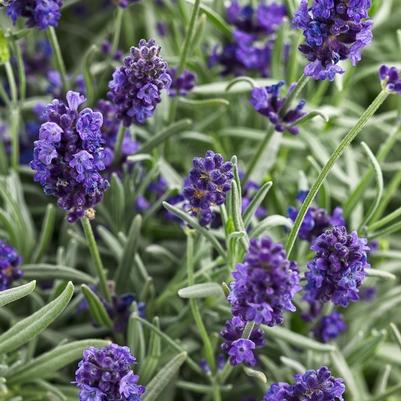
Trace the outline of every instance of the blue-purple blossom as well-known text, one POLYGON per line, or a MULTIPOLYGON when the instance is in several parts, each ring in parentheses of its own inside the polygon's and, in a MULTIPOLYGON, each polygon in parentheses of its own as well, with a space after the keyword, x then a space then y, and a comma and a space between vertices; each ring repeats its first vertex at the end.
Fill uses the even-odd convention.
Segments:
POLYGON ((342 313, 334 312, 326 316, 323 316, 314 328, 313 331, 314 336, 319 340, 325 343, 335 339, 343 332, 348 328, 343 318, 342 313))
POLYGON ((101 131, 104 116, 99 112, 95 112, 88 108, 79 111, 79 106, 87 100, 77 92, 68 91, 66 96, 67 104, 57 98, 46 106, 43 112, 43 118, 46 122, 41 125, 39 132, 39 140, 34 142, 34 156, 30 166, 35 172, 34 180, 41 184, 46 194, 58 197, 58 206, 68 212, 68 221, 73 222, 85 215, 87 210, 93 207, 102 200, 103 194, 109 186, 108 181, 101 176, 101 171, 105 169, 103 141, 101 131))
POLYGON ((303 53, 309 62, 305 67, 304 74, 318 80, 333 80, 336 74, 345 72, 338 64, 341 60, 350 59, 354 66, 361 60, 361 50, 372 42, 372 22, 368 17, 368 10, 371 4, 370 0, 352 0, 348 1, 338 0, 314 0, 312 6, 308 8, 308 0, 302 0, 299 8, 295 14, 293 23, 296 28, 303 30, 305 42, 299 46, 299 50, 303 53))
POLYGON ((61 16, 61 7, 63 3, 62 0, 10 0, 5 4, 6 8, 6 15, 11 18, 14 24, 16 23, 18 17, 23 17, 26 21, 26 25, 29 27, 36 27, 42 30, 46 29, 51 26, 56 27, 61 16))
POLYGON ((400 73, 396 67, 389 67, 385 65, 382 65, 379 70, 379 76, 381 80, 389 91, 394 93, 401 94, 401 77, 400 73))
POLYGON ((305 276, 307 283, 305 287, 305 294, 304 299, 311 303, 318 301, 323 302, 331 301, 335 304, 340 306, 347 307, 350 302, 359 300, 359 289, 366 275, 366 271, 370 266, 367 260, 367 253, 369 249, 366 238, 359 238, 355 231, 349 234, 344 226, 337 226, 328 229, 313 241, 311 248, 315 253, 314 257, 307 265, 308 270, 305 276))
POLYGON ((241 342, 242 337, 246 324, 240 317, 234 316, 232 319, 227 321, 224 328, 220 333, 220 334, 224 341, 221 346, 221 348, 229 357, 230 364, 234 366, 244 362, 253 365, 256 360, 253 354, 254 350, 262 347, 265 345, 264 334, 262 330, 255 327, 251 332, 249 337, 245 343, 241 342))
POLYGON ((0 241, 0 291, 10 288, 13 282, 14 281, 22 278, 23 274, 22 270, 20 268, 22 261, 22 257, 18 253, 12 246, 1 240, 0 241))
POLYGON ((139 1, 140 0, 116 0, 118 6, 122 8, 126 8, 131 4, 133 4, 139 1))
POLYGON ((252 239, 243 263, 238 263, 232 275, 234 280, 231 284, 231 290, 228 299, 232 307, 233 316, 238 316, 245 321, 254 321, 259 324, 265 324, 271 326, 280 325, 283 321, 283 312, 288 311, 295 311, 295 307, 292 302, 295 295, 300 289, 298 268, 296 263, 288 260, 283 246, 279 243, 274 243, 270 237, 264 237, 260 239, 252 239))
POLYGON ((134 123, 142 124, 154 114, 157 105, 161 100, 161 94, 164 89, 168 90, 171 84, 171 78, 168 72, 168 66, 165 60, 160 57, 161 47, 152 39, 148 41, 141 39, 137 47, 131 47, 129 56, 124 59, 123 64, 114 71, 112 80, 109 83, 109 88, 108 97, 115 105, 118 119, 128 126, 134 123))
POLYGON ((223 68, 222 74, 246 75, 253 71, 264 77, 269 76, 272 51, 274 44, 274 35, 281 24, 282 24, 287 13, 285 6, 275 3, 267 5, 262 2, 258 5, 256 9, 250 5, 242 6, 236 1, 232 1, 226 10, 227 21, 235 28, 230 42, 224 45, 222 49, 218 46, 214 48, 209 59, 209 66, 220 64, 223 68))
POLYGON ((222 205, 226 197, 226 193, 230 190, 233 177, 232 167, 232 163, 227 161, 219 154, 209 150, 206 154, 204 158, 197 157, 193 159, 193 168, 190 170, 188 178, 183 190, 183 194, 188 203, 186 209, 194 216, 198 217, 200 224, 204 226, 209 225, 213 217, 212 207, 222 205))
POLYGON ((139 377, 132 372, 131 365, 136 364, 136 359, 130 352, 128 347, 123 347, 116 344, 111 344, 100 349, 90 347, 83 352, 83 359, 78 363, 78 368, 75 374, 75 383, 80 391, 80 401, 140 401, 142 395, 145 391, 145 387, 138 384, 139 377))
MULTIPOLYGON (((311 242, 328 228, 332 226, 346 226, 342 208, 336 206, 331 215, 324 209, 312 206, 307 211, 300 228, 298 235, 300 239, 311 242)), ((292 222, 296 220, 298 213, 298 209, 291 207, 288 210, 288 214, 292 222)), ((298 194, 297 199, 299 202, 303 202, 309 191, 302 191, 298 194)))
POLYGON ((294 375, 295 383, 291 385, 283 382, 273 384, 264 396, 264 401, 343 401, 343 394, 345 391, 344 379, 332 377, 330 370, 326 367, 322 367, 317 370, 308 370, 304 373, 294 375))
POLYGON ((197 78, 195 74, 188 70, 184 70, 181 75, 177 76, 177 68, 170 68, 169 71, 172 81, 171 85, 169 89, 169 96, 173 97, 176 96, 185 96, 195 87, 197 78))
POLYGON ((281 88, 285 85, 285 81, 281 81, 276 84, 271 86, 261 87, 254 88, 251 93, 250 103, 257 112, 268 118, 273 125, 276 131, 281 132, 288 132, 294 135, 299 134, 299 128, 295 126, 298 120, 302 118, 306 113, 302 111, 305 105, 305 101, 301 99, 295 108, 284 110, 284 106, 286 103, 288 96, 294 88, 294 84, 290 86, 287 96, 281 97, 279 96, 281 88))

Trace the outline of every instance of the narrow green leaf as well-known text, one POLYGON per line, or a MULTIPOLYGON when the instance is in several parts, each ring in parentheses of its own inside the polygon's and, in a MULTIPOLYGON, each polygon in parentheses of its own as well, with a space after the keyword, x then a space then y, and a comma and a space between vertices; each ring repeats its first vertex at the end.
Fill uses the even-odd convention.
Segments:
POLYGON ((364 220, 361 225, 362 228, 369 223, 372 218, 375 214, 380 204, 383 194, 384 188, 384 184, 383 175, 379 163, 373 153, 365 142, 360 143, 363 147, 372 165, 375 175, 377 184, 376 189, 376 195, 374 200, 364 220))
POLYGON ((398 278, 395 275, 389 272, 381 270, 375 269, 370 269, 366 270, 368 276, 371 277, 381 278, 381 279, 394 281, 398 278))
POLYGON ((13 288, 8 289, 0 292, 0 307, 2 307, 8 304, 26 296, 32 293, 34 290, 36 286, 36 281, 31 281, 30 283, 13 288))
MULTIPOLYGON (((148 355, 144 362, 141 366, 139 372, 142 381, 146 383, 150 381, 159 364, 159 360, 161 356, 161 338, 153 330, 150 334, 148 355)), ((154 317, 153 322, 154 326, 159 328, 159 321, 158 317, 154 317)))
POLYGON ((401 334, 398 329, 396 325, 394 323, 390 323, 390 328, 392 332, 393 336, 395 339, 401 350, 401 334))
MULTIPOLYGON (((197 85, 191 92, 192 95, 207 96, 230 96, 236 94, 244 93, 248 93, 252 90, 252 86, 250 85, 250 81, 242 78, 241 81, 242 82, 236 81, 235 86, 233 84, 234 81, 221 81, 208 84, 197 85), (227 88, 231 89, 227 92, 227 88)), ((271 85, 275 83, 275 81, 270 79, 253 79, 254 85, 259 87, 260 86, 267 86, 271 85)))
POLYGON ((124 248, 121 260, 115 274, 115 278, 116 289, 117 293, 122 293, 126 290, 129 283, 129 279, 128 278, 132 269, 134 265, 134 260, 138 245, 139 241, 140 233, 142 222, 142 217, 138 214, 133 220, 129 231, 127 241, 124 248))
POLYGON ((200 225, 197 221, 187 214, 176 207, 171 205, 167 202, 163 202, 163 206, 169 211, 184 221, 189 224, 189 226, 196 230, 206 238, 215 248, 224 259, 226 255, 225 252, 221 245, 215 236, 208 230, 200 225))
MULTIPOLYGON (((231 28, 220 15, 211 8, 205 5, 200 5, 200 10, 204 13, 205 13, 211 23, 218 29, 226 36, 230 38, 232 34, 232 30, 231 28)), ((194 5, 195 1, 196 0, 185 0, 190 4, 194 5)))
POLYGON ((351 365, 357 364, 362 367, 364 363, 370 360, 375 357, 377 351, 380 345, 384 340, 387 334, 385 330, 378 331, 380 332, 375 331, 370 337, 362 340, 355 349, 351 352, 347 358, 347 362, 351 365))
POLYGON ((110 328, 112 328, 113 324, 103 304, 99 298, 90 288, 85 285, 81 285, 81 290, 86 299, 87 300, 90 312, 95 321, 100 325, 110 328))
POLYGON ((205 298, 211 296, 218 297, 224 295, 223 291, 221 286, 216 283, 204 283, 202 284, 198 284, 192 285, 188 287, 183 288, 178 291, 178 295, 182 298, 205 298))
POLYGON ((112 205, 111 216, 112 214, 113 221, 118 230, 120 230, 122 224, 125 211, 125 196, 124 187, 120 179, 116 173, 113 173, 111 179, 110 194, 112 205))
POLYGON ((55 223, 56 209, 52 204, 48 204, 46 209, 46 213, 43 222, 39 240, 39 244, 36 249, 34 255, 32 259, 33 263, 37 263, 41 261, 45 253, 53 235, 55 223))
POLYGON ((120 260, 122 256, 123 252, 123 248, 120 242, 117 237, 114 236, 109 230, 102 226, 98 226, 97 231, 99 235, 102 239, 107 247, 113 254, 117 260, 120 260))
POLYGON ((7 382, 11 384, 23 383, 27 381, 31 381, 40 378, 52 377, 61 369, 77 360, 81 359, 84 351, 89 347, 96 347, 98 348, 106 346, 110 343, 109 341, 96 339, 89 339, 68 343, 57 347, 22 365, 18 365, 15 369, 12 369, 7 372, 7 382))
POLYGON ((175 135, 182 133, 185 129, 191 127, 192 121, 188 119, 184 119, 172 124, 152 137, 151 139, 144 143, 142 147, 137 151, 138 154, 149 153, 155 148, 166 141, 169 138, 175 135))
POLYGON ((51 279, 70 280, 74 282, 95 283, 95 280, 89 275, 85 273, 70 267, 60 265, 42 264, 28 264, 26 265, 22 265, 21 269, 23 270, 25 277, 30 279, 45 280, 51 279))
POLYGON ((267 217, 263 220, 259 222, 251 232, 250 235, 251 238, 258 237, 270 229, 273 228, 280 226, 286 227, 286 228, 290 229, 294 226, 292 220, 283 216, 277 215, 273 215, 267 217))
POLYGON ((7 40, 2 29, 0 29, 0 61, 1 63, 5 63, 9 61, 10 57, 10 54, 7 40))
POLYGON ((132 307, 133 311, 129 319, 128 323, 127 340, 127 344, 133 354, 135 354, 138 360, 138 363, 141 364, 145 357, 146 353, 146 349, 144 333, 143 327, 139 321, 135 317, 135 316, 139 317, 138 310, 138 306, 136 302, 134 302, 132 307))
POLYGON ((320 352, 332 352, 336 349, 334 346, 327 344, 323 344, 309 338, 293 332, 285 328, 281 327, 277 327, 271 328, 267 326, 262 325, 261 327, 268 336, 282 340, 299 347, 302 349, 307 349, 320 352))
POLYGON ((94 57, 98 51, 98 47, 94 44, 89 47, 84 56, 83 63, 83 74, 85 82, 86 95, 87 99, 87 106, 92 107, 94 104, 95 97, 94 78, 91 72, 90 68, 93 63, 94 57))
POLYGON ((183 97, 179 97, 178 102, 181 107, 191 110, 203 108, 222 107, 228 107, 229 105, 230 104, 228 100, 219 98, 207 99, 198 100, 185 98, 183 97))
POLYGON ((174 378, 178 372, 181 366, 185 361, 187 357, 187 352, 182 353, 178 354, 169 362, 164 366, 161 369, 158 373, 147 385, 145 394, 142 401, 157 401, 159 397, 168 385, 171 384, 174 378))
POLYGON ((254 195, 251 201, 245 211, 243 215, 243 219, 245 227, 248 227, 254 214, 258 208, 262 203, 273 184, 273 183, 274 182, 270 181, 262 185, 259 189, 254 195))
POLYGON ((264 385, 268 384, 267 383, 267 379, 264 373, 260 371, 244 366, 243 369, 247 376, 254 378, 261 382, 264 385))
POLYGON ((37 335, 44 331, 63 311, 68 304, 73 294, 74 290, 73 283, 69 282, 62 293, 53 301, 30 316, 20 321, 0 336, 0 354, 12 352, 31 340, 37 335))

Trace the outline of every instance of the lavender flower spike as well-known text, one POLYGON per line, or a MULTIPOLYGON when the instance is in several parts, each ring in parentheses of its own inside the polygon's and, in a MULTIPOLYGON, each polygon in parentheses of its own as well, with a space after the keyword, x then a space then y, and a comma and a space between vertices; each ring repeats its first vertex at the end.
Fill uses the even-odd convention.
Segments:
POLYGON ((254 321, 258 324, 273 326, 283 323, 283 312, 288 311, 296 311, 292 301, 295 295, 301 288, 299 284, 299 273, 296 263, 288 260, 283 246, 278 243, 274 243, 270 237, 251 240, 250 247, 243 263, 238 264, 233 274, 234 280, 231 284, 231 291, 228 299, 231 304, 233 316, 238 316, 245 321, 254 321))
POLYGON ((161 100, 161 93, 164 89, 168 90, 171 84, 171 78, 168 72, 168 67, 166 62, 160 56, 161 49, 153 39, 147 41, 143 39, 139 42, 138 47, 131 47, 129 56, 124 59, 123 64, 114 71, 112 80, 109 83, 109 88, 108 97, 116 106, 118 119, 128 126, 134 123, 142 124, 154 114, 157 105, 161 100))
POLYGON ((139 377, 132 372, 131 367, 136 361, 135 357, 131 354, 128 347, 123 347, 116 344, 112 344, 100 349, 90 347, 84 351, 83 358, 78 364, 78 368, 75 374, 76 379, 75 383, 80 391, 80 401, 140 401, 142 395, 145 391, 145 387, 141 385, 137 384, 139 377))
POLYGON ((335 339, 343 332, 348 328, 341 314, 337 312, 334 312, 330 314, 321 318, 321 319, 313 331, 314 336, 319 340, 325 343, 335 339))
POLYGON ((295 380, 295 384, 291 385, 287 383, 274 383, 267 392, 262 400, 267 401, 343 401, 343 394, 345 391, 344 379, 332 377, 330 370, 326 367, 322 367, 317 370, 308 370, 303 374, 298 374, 294 375, 295 380))
POLYGON ((10 0, 5 2, 6 11, 6 15, 11 18, 14 24, 15 24, 18 17, 22 17, 26 19, 26 25, 29 27, 36 27, 42 30, 46 29, 51 26, 56 27, 61 16, 61 12, 62 0, 32 0, 28 1, 24 0, 10 0))
POLYGON ((19 279, 23 276, 23 272, 19 268, 22 262, 22 258, 13 247, 9 245, 4 241, 0 240, 0 291, 6 290, 11 287, 12 282, 19 279))
POLYGON ((401 77, 400 73, 397 69, 396 67, 389 67, 385 65, 382 65, 379 70, 379 76, 381 80, 389 91, 394 93, 401 94, 401 77))
POLYGON ((293 19, 293 23, 296 28, 303 30, 305 42, 299 46, 299 50, 303 53, 309 62, 305 68, 304 73, 316 80, 333 80, 336 74, 340 74, 345 71, 337 64, 342 60, 350 59, 354 66, 361 60, 361 50, 372 42, 372 22, 368 17, 368 10, 371 5, 370 0, 349 1, 337 0, 314 0, 311 7, 308 7, 308 0, 302 0, 300 6, 293 19))
POLYGON ((35 141, 33 160, 30 165, 35 172, 34 180, 40 183, 47 195, 52 195, 58 198, 58 206, 68 212, 68 221, 73 222, 82 217, 92 208, 103 199, 103 194, 109 186, 108 181, 101 176, 101 171, 105 169, 105 157, 101 132, 103 117, 100 112, 95 112, 88 108, 79 111, 79 106, 87 100, 77 92, 69 91, 66 96, 67 104, 57 98, 46 106, 42 116, 45 121, 41 126, 39 132, 39 140, 35 141))
MULTIPOLYGON (((282 112, 288 96, 282 97, 279 96, 279 92, 284 85, 284 81, 281 81, 274 85, 265 87, 257 87, 252 90, 250 102, 254 109, 264 116, 267 117, 274 126, 276 131, 281 132, 288 132, 294 135, 299 134, 299 129, 295 126, 296 122, 306 114, 302 111, 306 102, 302 99, 294 109, 290 109, 284 113, 282 112)), ((291 85, 288 94, 294 89, 294 85, 291 85)))
POLYGON ((311 247, 315 254, 314 258, 307 265, 308 271, 305 275, 307 281, 304 299, 311 303, 316 301, 325 302, 332 301, 334 304, 347 307, 350 302, 359 300, 359 289, 366 275, 366 271, 370 266, 367 260, 367 253, 369 249, 366 238, 359 238, 356 232, 349 234, 344 226, 337 226, 328 229, 322 234, 316 238, 311 247))
POLYGON ((184 197, 188 202, 187 210, 194 216, 198 216, 200 225, 206 226, 209 225, 213 218, 212 207, 217 205, 221 205, 225 202, 226 193, 230 190, 233 177, 232 166, 232 162, 225 162, 221 155, 210 150, 208 150, 204 158, 193 158, 193 167, 190 172, 183 190, 184 197))

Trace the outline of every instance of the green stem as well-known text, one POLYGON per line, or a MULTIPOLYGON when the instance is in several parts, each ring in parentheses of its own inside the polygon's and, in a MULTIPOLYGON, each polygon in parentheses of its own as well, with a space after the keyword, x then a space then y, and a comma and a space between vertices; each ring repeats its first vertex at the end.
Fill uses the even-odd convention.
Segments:
POLYGON ((112 54, 113 54, 117 51, 119 43, 121 32, 122 24, 124 13, 124 9, 120 7, 117 7, 117 13, 114 26, 114 33, 112 43, 112 54))
POLYGON ((243 331, 242 338, 247 339, 249 339, 253 330, 255 326, 255 322, 253 321, 248 321, 243 331))
POLYGON ((68 90, 69 88, 68 80, 65 65, 60 48, 57 36, 54 27, 49 27, 47 31, 49 41, 51 44, 54 54, 57 68, 60 74, 64 89, 64 90, 68 90))
MULTIPOLYGON (((191 40, 193 36, 195 25, 199 12, 201 1, 199 0, 195 0, 194 5, 192 11, 191 17, 185 37, 177 68, 176 76, 180 76, 184 71, 187 59, 190 49, 191 40)), ((178 97, 177 96, 172 99, 170 103, 169 116, 169 123, 174 122, 176 113, 178 97)))
POLYGON ((394 220, 400 216, 401 216, 401 208, 399 208, 394 211, 382 219, 368 226, 368 231, 374 231, 381 227, 386 225, 386 224, 392 222, 390 221, 394 220))
POLYGON ((8 61, 4 63, 4 64, 9 85, 10 86, 11 98, 13 104, 15 105, 17 102, 17 87, 13 70, 11 65, 9 61, 8 61))
POLYGON ((11 159, 11 165, 14 170, 17 171, 19 167, 19 138, 20 116, 20 112, 18 106, 13 107, 10 112, 11 113, 10 117, 11 125, 10 129, 11 137, 12 148, 11 159))
POLYGON ((290 232, 286 245, 286 250, 289 258, 292 251, 300 228, 304 218, 312 202, 316 196, 320 188, 337 160, 351 143, 362 129, 364 128, 368 121, 375 113, 380 106, 386 99, 390 93, 384 88, 378 95, 370 105, 364 112, 354 127, 346 135, 332 154, 315 181, 301 207, 293 227, 290 232))
POLYGON ((16 56, 18 69, 19 89, 20 95, 20 99, 21 103, 24 102, 26 95, 26 77, 24 63, 21 48, 16 41, 13 43, 15 50, 16 56))
POLYGON ((96 242, 90 221, 87 217, 82 217, 81 221, 87 241, 90 253, 95 266, 96 272, 99 282, 100 288, 107 301, 111 302, 111 295, 110 295, 107 283, 106 271, 105 271, 96 242))
MULTIPOLYGON (((211 343, 209 334, 208 334, 202 319, 198 303, 197 303, 196 299, 191 298, 189 301, 191 310, 198 330, 203 342, 207 361, 213 373, 216 371, 216 366, 212 344, 211 343)), ((187 268, 188 282, 189 286, 193 285, 195 281, 194 278, 194 245, 193 232, 189 231, 187 233, 187 268)))
POLYGON ((270 140, 274 131, 274 127, 271 125, 266 133, 265 136, 259 145, 259 146, 255 155, 252 159, 245 174, 242 182, 245 184, 247 183, 253 172, 258 163, 266 148, 266 147, 270 140))
POLYGON ((297 82, 295 87, 288 96, 280 112, 280 116, 284 116, 288 111, 294 99, 297 98, 300 93, 309 80, 311 78, 310 77, 303 74, 297 82))

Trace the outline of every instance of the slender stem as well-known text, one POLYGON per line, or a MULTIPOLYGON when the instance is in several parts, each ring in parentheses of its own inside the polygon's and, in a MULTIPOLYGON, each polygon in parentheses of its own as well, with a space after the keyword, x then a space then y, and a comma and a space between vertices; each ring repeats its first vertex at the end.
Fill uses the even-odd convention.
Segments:
POLYGON ((126 129, 122 122, 121 124, 120 122, 119 132, 118 130, 115 146, 114 151, 114 159, 113 161, 116 165, 121 159, 122 145, 123 143, 125 132, 126 129))
POLYGON ((274 127, 271 125, 266 133, 265 136, 261 142, 254 157, 252 159, 244 176, 243 181, 244 184, 248 181, 252 174, 259 161, 265 150, 267 145, 269 142, 274 132, 274 127))
POLYGON ((8 61, 4 63, 4 64, 9 85, 10 86, 11 98, 13 104, 15 105, 17 102, 17 87, 13 70, 11 65, 9 61, 8 61))
POLYGON ((60 74, 64 89, 64 90, 68 90, 69 88, 68 80, 65 65, 60 48, 56 33, 54 27, 49 27, 47 31, 49 41, 50 41, 54 54, 57 68, 60 74))
POLYGON ((110 295, 107 283, 106 271, 105 271, 96 242, 90 221, 87 217, 82 217, 81 221, 87 241, 90 253, 95 266, 96 272, 99 282, 100 288, 107 301, 111 302, 111 295, 110 295))
MULTIPOLYGON (((194 5, 192 11, 191 17, 185 37, 177 68, 176 77, 180 76, 184 71, 187 59, 190 49, 191 40, 193 36, 195 25, 199 12, 201 1, 199 0, 195 0, 194 5)), ((174 122, 176 113, 178 97, 177 96, 172 99, 170 103, 169 116, 169 122, 174 122)))
POLYGON ((10 129, 11 137, 12 150, 11 157, 11 165, 14 170, 17 171, 19 167, 19 139, 20 117, 20 112, 19 108, 16 104, 10 111, 10 117, 11 125, 10 129))
POLYGON ((288 96, 280 112, 280 116, 284 116, 287 112, 289 109, 294 99, 297 98, 300 93, 304 87, 310 79, 310 77, 303 74, 297 82, 295 87, 288 96))
POLYGON ((14 41, 13 45, 14 45, 16 55, 18 70, 19 87, 20 101, 24 102, 26 95, 26 77, 24 63, 21 48, 18 44, 18 43, 14 41))
POLYGON ((368 121, 375 113, 388 96, 389 92, 384 88, 364 112, 354 127, 346 135, 332 154, 315 181, 303 203, 288 237, 286 245, 286 250, 289 258, 292 251, 300 228, 304 218, 311 204, 332 168, 337 160, 351 143, 362 129, 364 128, 368 121))
POLYGON ((2 84, 0 84, 0 97, 3 101, 8 107, 10 106, 11 102, 2 84))
POLYGON ((242 338, 247 339, 249 339, 253 330, 255 326, 255 322, 253 321, 248 321, 243 331, 242 338))
POLYGON ((113 54, 117 51, 119 43, 121 32, 122 24, 124 13, 124 9, 121 7, 117 7, 117 13, 114 26, 114 31, 112 43, 112 54, 113 54))
MULTIPOLYGON (((208 334, 202 319, 198 304, 196 299, 191 298, 189 301, 191 310, 198 330, 203 342, 207 361, 213 373, 216 371, 216 366, 212 344, 211 343, 209 334, 208 334)), ((194 285, 194 245, 193 232, 189 231, 187 233, 187 268, 188 282, 189 286, 194 285)))
POLYGON ((401 207, 400 207, 380 220, 368 226, 368 231, 373 231, 378 229, 395 219, 401 216, 401 207))

